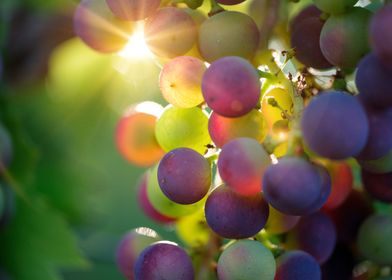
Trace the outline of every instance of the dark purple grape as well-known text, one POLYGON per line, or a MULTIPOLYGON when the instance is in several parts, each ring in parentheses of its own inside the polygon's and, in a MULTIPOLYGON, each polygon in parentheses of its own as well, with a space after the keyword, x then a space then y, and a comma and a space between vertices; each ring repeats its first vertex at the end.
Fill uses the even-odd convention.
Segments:
POLYGON ((392 203, 392 172, 383 174, 377 174, 371 173, 363 169, 362 170, 362 180, 365 190, 374 198, 381 201, 388 203, 392 203))
POLYGON ((378 11, 373 18, 370 27, 370 36, 373 48, 373 49, 382 62, 384 62, 387 64, 392 65, 392 34, 391 30, 392 22, 392 5, 388 4, 378 11))
POLYGON ((366 110, 369 122, 369 133, 367 142, 365 146, 359 155, 356 157, 361 160, 373 160, 378 159, 388 154, 392 149, 392 108, 388 108, 384 110, 379 109, 375 109, 368 107, 366 110))
POLYGON ((389 68, 383 65, 381 61, 372 53, 370 53, 361 60, 358 66, 356 77, 356 84, 360 93, 361 99, 367 104, 379 107, 385 107, 392 106, 392 68, 389 68))
POLYGON ((271 161, 268 153, 264 149, 259 142, 250 138, 237 138, 224 145, 218 159, 218 167, 219 173, 223 181, 230 187, 241 195, 254 195, 260 192, 262 188, 261 183, 262 177, 266 168, 267 168, 271 161))
POLYGON ((6 128, 0 123, 0 174, 2 173, 2 169, 5 168, 11 163, 13 155, 13 147, 12 140, 10 134, 6 128))
POLYGON ((261 193, 251 196, 242 196, 225 185, 221 185, 213 190, 206 202, 205 207, 205 214, 207 222, 211 229, 219 235, 225 238, 236 239, 247 238, 253 236, 263 228, 267 220, 269 213, 269 209, 268 205, 263 198, 261 193))
POLYGON ((164 279, 169 280, 194 280, 194 271, 191 259, 183 249, 174 243, 166 241, 162 241, 153 244, 144 249, 137 259, 135 266, 135 280, 160 280, 164 279))
POLYGON ((243 2, 246 0, 217 0, 218 3, 225 5, 235 5, 243 2))
POLYGON ((275 277, 275 280, 321 280, 321 270, 319 265, 315 259, 310 255, 302 251, 287 251, 277 259, 277 269, 275 277))
POLYGON ((294 230, 289 233, 287 241, 289 249, 298 249, 306 252, 313 256, 317 261, 317 262, 321 264, 328 260, 334 249, 336 242, 336 229, 331 219, 326 214, 318 212, 311 215, 302 217, 294 229, 294 230))
POLYGON ((320 44, 320 36, 321 32, 324 22, 318 17, 311 17, 304 20, 297 24, 291 33, 291 45, 295 52, 295 57, 302 63, 307 66, 319 69, 323 69, 333 67, 326 59, 321 51, 320 44))
POLYGON ((117 265, 119 269, 128 280, 134 280, 134 266, 137 258, 144 248, 157 241, 160 239, 156 232, 148 228, 138 228, 131 231, 124 236, 121 240, 117 248, 116 255, 116 259, 117 265))
POLYGON ((260 81, 256 69, 246 60, 239 57, 224 57, 212 63, 205 73, 202 82, 202 90, 204 98, 209 107, 218 114, 227 117, 238 117, 244 115, 252 110, 258 103, 260 95, 260 81))
POLYGON ((179 8, 171 7, 166 7, 160 9, 152 16, 147 19, 144 29, 146 41, 147 44, 153 53, 159 56, 169 58, 182 55, 189 51, 196 42, 197 38, 197 28, 196 24, 190 15, 186 11, 179 8))
POLYGON ((365 146, 368 136, 369 126, 367 117, 364 109, 358 100, 354 97, 343 92, 333 91, 323 93, 313 99, 305 109, 302 116, 301 126, 305 143, 315 152, 321 156, 332 159, 344 159, 349 157, 358 155, 365 146))
POLYGON ((290 31, 293 32, 294 32, 296 28, 301 22, 310 18, 320 18, 320 17, 322 13, 314 4, 308 6, 303 9, 291 20, 290 25, 290 31))
POLYGON ((321 178, 321 192, 318 200, 312 205, 310 213, 315 212, 321 209, 324 205, 328 199, 331 193, 332 184, 330 175, 326 168, 320 165, 316 165, 316 167, 318 171, 321 178))
POLYGON ((333 65, 345 68, 352 68, 356 67, 358 61, 369 51, 368 34, 368 24, 371 16, 371 12, 363 8, 352 8, 349 12, 342 14, 330 16, 324 25, 320 37, 320 44, 321 50, 326 59, 333 65))
POLYGON ((322 190, 322 178, 317 168, 302 158, 291 157, 291 158, 281 158, 278 163, 267 168, 263 178, 263 188, 265 199, 275 208, 281 212, 290 215, 306 215, 315 211, 315 206, 323 195, 322 190))
POLYGON ((144 19, 153 14, 158 8, 160 4, 160 0, 106 0, 107 4, 115 16, 123 20, 135 21, 144 19))
POLYGON ((177 203, 184 204, 191 204, 200 201, 207 193, 211 184, 211 168, 207 159, 194 150, 187 148, 177 148, 167 153, 161 160, 158 167, 158 179, 159 185, 163 193, 171 200, 177 203))
POLYGON ((373 213, 373 208, 370 200, 365 197, 361 191, 353 190, 346 200, 339 208, 333 209, 327 212, 332 219, 336 227, 338 240, 347 243, 353 242, 356 238, 359 228, 361 224, 369 215, 373 213))
POLYGON ((333 253, 326 263, 322 264, 322 279, 327 280, 344 280, 351 279, 354 267, 356 262, 353 254, 348 246, 339 242, 335 247, 335 249, 333 253))

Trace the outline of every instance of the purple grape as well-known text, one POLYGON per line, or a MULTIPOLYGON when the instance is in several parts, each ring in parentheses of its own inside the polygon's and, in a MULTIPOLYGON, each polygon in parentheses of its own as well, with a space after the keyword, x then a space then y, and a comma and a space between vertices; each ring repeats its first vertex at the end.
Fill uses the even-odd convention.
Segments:
POLYGON ((258 103, 260 95, 260 83, 257 71, 248 61, 239 57, 230 56, 222 58, 212 63, 203 76, 202 85, 202 90, 204 98, 209 107, 218 114, 227 117, 238 117, 244 115, 252 110, 258 103))
POLYGON ((134 267, 136 260, 139 255, 146 247, 160 239, 156 232, 148 228, 138 228, 131 231, 124 236, 117 247, 116 256, 117 265, 119 269, 127 279, 132 280, 134 279, 134 267))
POLYGON ((315 210, 315 205, 320 202, 323 195, 322 187, 323 183, 322 178, 317 168, 308 162, 301 158, 293 158, 281 158, 278 163, 269 167, 266 171, 263 178, 263 188, 265 199, 276 209, 283 213, 290 215, 305 215, 309 214, 315 210))
POLYGON ((392 108, 388 108, 384 110, 367 107, 366 110, 369 122, 369 133, 367 142, 365 146, 357 157, 358 159, 363 160, 373 160, 378 159, 388 154, 392 149, 392 108))
POLYGON ((302 251, 287 251, 277 259, 277 269, 275 277, 275 280, 321 280, 321 270, 319 265, 315 259, 310 255, 302 251))
POLYGON ((308 6, 303 9, 291 20, 290 25, 290 31, 293 32, 294 32, 297 27, 301 22, 310 18, 320 18, 320 17, 322 13, 314 4, 308 6))
POLYGON ((191 259, 183 249, 174 243, 166 241, 162 241, 153 244, 144 249, 137 259, 135 266, 135 280, 160 280, 164 279, 169 280, 194 280, 194 271, 191 259))
POLYGON ((373 48, 378 57, 384 62, 388 64, 392 65, 392 33, 391 29, 392 23, 392 5, 388 4, 378 11, 373 18, 370 27, 370 36, 372 43, 373 48))
POLYGON ((305 65, 311 67, 319 69, 323 69, 333 67, 326 59, 321 51, 320 44, 320 36, 321 32, 324 22, 318 17, 311 17, 304 20, 297 24, 291 33, 291 45, 295 52, 295 57, 301 62, 305 65))
POLYGON ((158 8, 160 4, 160 0, 106 0, 107 4, 115 16, 123 20, 135 21, 144 19, 153 14, 158 8))
POLYGON ((368 35, 368 24, 371 16, 371 12, 363 8, 356 7, 343 14, 333 15, 328 18, 322 29, 320 37, 320 44, 321 50, 326 59, 333 65, 345 68, 354 68, 362 57, 367 54, 369 50, 368 35))
POLYGON ((391 90, 392 86, 392 68, 389 68, 383 65, 381 61, 372 53, 370 53, 361 60, 358 66, 356 77, 356 84, 360 93, 361 99, 367 104, 379 107, 385 107, 392 106, 392 94, 391 90))
POLYGON ((310 207, 311 211, 310 213, 315 212, 321 209, 324 205, 328 199, 331 193, 332 185, 331 178, 329 173, 326 168, 320 165, 315 165, 318 170, 319 174, 321 178, 321 192, 318 200, 310 207))
POLYGON ((333 252, 336 241, 336 229, 331 219, 326 214, 318 212, 311 215, 302 217, 294 229, 294 230, 289 233, 288 238, 288 247, 292 249, 298 249, 306 252, 313 256, 317 261, 317 262, 321 264, 328 260, 333 252))
POLYGON ((230 187, 241 195, 254 195, 262 191, 261 181, 265 170, 270 163, 270 158, 268 154, 261 145, 260 143, 253 139, 249 138, 237 138, 224 145, 218 159, 218 167, 219 173, 223 181, 227 183, 229 187, 230 187))
POLYGON ((343 92, 333 91, 326 92, 312 99, 310 103, 305 109, 302 116, 301 125, 305 143, 315 152, 321 156, 332 159, 344 159, 349 157, 358 155, 365 146, 367 140, 369 128, 368 120, 364 109, 358 100, 354 97, 343 92))
POLYGON ((187 148, 177 148, 167 153, 160 161, 158 169, 158 179, 159 185, 163 193, 171 200, 177 203, 184 204, 190 204, 198 202, 207 194, 211 184, 211 168, 208 160, 194 150, 187 148))
POLYGON ((362 180, 365 190, 374 198, 378 200, 382 201, 386 203, 392 203, 392 172, 383 174, 377 174, 371 173, 363 169, 362 170, 362 180))
POLYGON ((238 239, 252 237, 263 228, 267 220, 269 213, 269 208, 261 193, 259 193, 253 196, 241 196, 225 185, 221 185, 213 190, 206 201, 205 208, 205 214, 207 222, 211 229, 219 235, 225 238, 238 239))

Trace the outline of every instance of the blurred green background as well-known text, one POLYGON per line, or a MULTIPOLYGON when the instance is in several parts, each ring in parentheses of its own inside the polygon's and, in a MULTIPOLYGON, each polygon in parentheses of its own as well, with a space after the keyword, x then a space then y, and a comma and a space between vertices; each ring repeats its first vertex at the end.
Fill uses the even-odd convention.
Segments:
POLYGON ((114 55, 101 55, 91 50, 73 35, 72 14, 77 2, 68 0, 0 0, 0 43, 3 68, 0 86, 0 120, 11 134, 14 156, 10 166, 1 176, 0 182, 15 193, 15 206, 9 224, 0 228, 0 279, 3 271, 16 280, 87 279, 124 279, 117 270, 114 260, 115 249, 121 236, 130 229, 140 226, 147 226, 156 230, 165 238, 175 239, 172 229, 155 224, 146 218, 139 208, 135 195, 139 178, 144 170, 130 165, 118 153, 115 146, 114 135, 117 121, 126 108, 133 103, 147 99, 161 102, 157 81, 160 69, 154 61, 147 59, 124 59, 114 55))

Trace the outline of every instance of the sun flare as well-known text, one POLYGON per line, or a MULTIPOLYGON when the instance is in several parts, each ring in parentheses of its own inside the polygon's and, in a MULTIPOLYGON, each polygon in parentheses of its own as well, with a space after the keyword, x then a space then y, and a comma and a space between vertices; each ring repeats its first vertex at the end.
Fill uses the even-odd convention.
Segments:
POLYGON ((118 52, 118 55, 123 58, 129 59, 133 59, 138 58, 138 59, 149 58, 153 57, 153 55, 150 50, 145 40, 143 28, 143 25, 138 25, 136 28, 134 33, 130 37, 128 42, 122 50, 118 52))

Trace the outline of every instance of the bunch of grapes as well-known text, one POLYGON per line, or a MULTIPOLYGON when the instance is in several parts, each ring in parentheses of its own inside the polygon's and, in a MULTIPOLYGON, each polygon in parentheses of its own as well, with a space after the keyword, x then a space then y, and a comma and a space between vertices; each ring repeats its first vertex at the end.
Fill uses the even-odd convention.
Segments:
POLYGON ((117 259, 119 268, 128 279, 150 280, 159 279, 185 280, 192 279, 248 280, 391 279, 392 251, 392 215, 388 205, 392 202, 392 61, 392 5, 353 0, 315 0, 292 17, 289 12, 300 4, 287 1, 245 0, 211 0, 210 8, 201 0, 166 1, 153 0, 82 0, 75 13, 74 22, 77 35, 90 47, 103 53, 115 53, 124 48, 136 25, 143 24, 146 44, 162 66, 159 82, 160 91, 169 105, 164 107, 153 102, 134 104, 119 121, 115 137, 119 152, 133 164, 149 168, 141 179, 138 192, 140 206, 148 217, 157 222, 172 225, 186 248, 164 240, 152 229, 138 228, 126 234, 118 246, 117 259))

